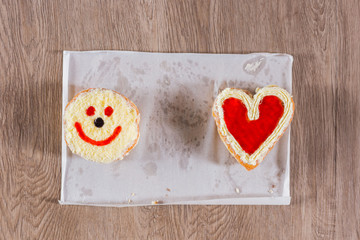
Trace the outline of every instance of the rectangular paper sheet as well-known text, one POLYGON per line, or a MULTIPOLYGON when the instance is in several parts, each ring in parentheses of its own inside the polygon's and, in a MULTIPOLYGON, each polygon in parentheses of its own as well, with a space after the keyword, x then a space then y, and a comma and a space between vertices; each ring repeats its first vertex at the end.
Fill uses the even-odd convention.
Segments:
POLYGON ((220 91, 227 87, 247 89, 254 93, 256 88, 271 85, 278 85, 291 93, 293 56, 282 54, 257 53, 251 54, 203 54, 155 53, 112 51, 73 52, 65 51, 63 55, 63 108, 81 90, 100 87, 118 91, 136 104, 140 112, 140 138, 137 146, 122 160, 107 164, 102 164, 85 160, 71 152, 62 137, 62 171, 61 204, 95 205, 100 206, 137 206, 150 205, 154 201, 164 204, 257 204, 283 205, 290 204, 289 180, 290 172, 290 130, 288 129, 280 140, 257 168, 249 172, 233 158, 219 137, 212 114, 212 105, 215 98, 220 91))

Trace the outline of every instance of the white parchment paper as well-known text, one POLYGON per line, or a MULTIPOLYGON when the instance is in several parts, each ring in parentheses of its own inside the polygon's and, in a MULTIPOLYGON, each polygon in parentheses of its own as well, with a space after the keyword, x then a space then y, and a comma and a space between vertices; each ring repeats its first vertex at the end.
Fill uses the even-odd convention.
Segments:
POLYGON ((270 85, 277 85, 284 88, 291 93, 292 73, 292 56, 284 54, 257 53, 253 54, 186 54, 109 51, 77 52, 65 51, 63 57, 63 109, 78 91, 94 87, 101 87, 116 90, 133 101, 139 109, 141 115, 139 143, 124 160, 108 164, 101 164, 85 160, 71 152, 62 140, 62 173, 61 204, 72 204, 114 206, 130 206, 147 205, 156 200, 163 204, 290 204, 289 181, 289 152, 290 138, 289 129, 260 165, 252 171, 248 171, 233 158, 222 143, 218 135, 211 111, 213 102, 217 94, 226 87, 248 89, 254 93, 255 88, 270 85))

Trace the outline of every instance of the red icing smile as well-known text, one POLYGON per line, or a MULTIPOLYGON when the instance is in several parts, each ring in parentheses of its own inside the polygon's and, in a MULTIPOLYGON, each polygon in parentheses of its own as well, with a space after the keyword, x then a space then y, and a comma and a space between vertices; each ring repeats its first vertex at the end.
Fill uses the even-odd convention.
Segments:
POLYGON ((250 121, 247 114, 248 110, 241 100, 234 98, 229 98, 224 101, 222 107, 224 111, 224 120, 229 131, 240 145, 245 152, 252 155, 260 146, 273 132, 284 113, 284 107, 282 102, 277 96, 265 96, 259 106, 259 119, 250 121))
POLYGON ((113 132, 112 135, 104 140, 98 141, 92 139, 87 136, 82 129, 81 125, 79 122, 75 122, 75 127, 78 133, 80 138, 86 142, 96 146, 104 146, 110 144, 120 133, 122 128, 121 127, 121 126, 116 127, 113 132))

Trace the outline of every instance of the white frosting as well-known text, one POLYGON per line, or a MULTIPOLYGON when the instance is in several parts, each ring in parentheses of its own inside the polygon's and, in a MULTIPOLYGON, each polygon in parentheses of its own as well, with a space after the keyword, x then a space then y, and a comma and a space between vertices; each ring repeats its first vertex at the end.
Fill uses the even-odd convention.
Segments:
POLYGON ((111 90, 103 89, 90 89, 92 90, 82 92, 66 107, 64 116, 65 136, 66 141, 72 152, 81 156, 86 159, 104 163, 111 162, 115 160, 122 159, 127 150, 138 141, 139 132, 138 131, 140 117, 135 106, 131 102, 121 95, 111 90), (85 134, 90 138, 96 141, 101 141, 111 136, 117 126, 121 126, 121 132, 109 145, 99 146, 93 145, 80 138, 79 134, 74 126, 75 122, 79 122, 85 134), (104 121, 103 127, 99 128, 95 127, 94 120, 100 116, 104 121), (110 105, 114 110, 111 116, 105 116, 104 109, 110 105), (95 114, 87 117, 86 110, 90 106, 95 107, 95 114))
POLYGON ((265 58, 260 58, 259 60, 252 63, 247 63, 245 67, 245 70, 249 72, 254 72, 259 68, 261 64, 264 59, 265 58))
POLYGON ((251 165, 255 165, 261 162, 265 157, 268 152, 278 140, 279 138, 284 132, 291 122, 294 110, 294 105, 290 94, 285 90, 276 86, 269 86, 261 89, 257 89, 254 97, 240 89, 227 88, 220 93, 215 100, 213 108, 213 113, 219 120, 218 130, 225 144, 229 144, 238 156, 239 155, 243 162, 251 165), (250 155, 243 150, 239 144, 228 130, 224 118, 224 112, 222 106, 224 101, 229 98, 236 98, 241 100, 248 110, 248 116, 250 120, 255 120, 259 118, 259 104, 264 97, 270 95, 278 97, 284 103, 284 113, 274 131, 258 149, 254 153, 250 155))

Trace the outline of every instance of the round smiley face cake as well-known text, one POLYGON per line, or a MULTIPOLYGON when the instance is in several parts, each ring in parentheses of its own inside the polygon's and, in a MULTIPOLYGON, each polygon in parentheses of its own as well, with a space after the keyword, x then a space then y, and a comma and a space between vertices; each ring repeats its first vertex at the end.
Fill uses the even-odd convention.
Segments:
POLYGON ((92 88, 80 92, 69 102, 65 109, 64 116, 64 129, 65 141, 72 152, 88 160, 104 163, 109 163, 117 160, 121 160, 137 144, 139 137, 139 128, 140 114, 135 104, 125 97, 115 91, 99 88, 92 88))

